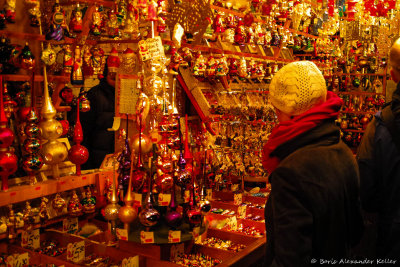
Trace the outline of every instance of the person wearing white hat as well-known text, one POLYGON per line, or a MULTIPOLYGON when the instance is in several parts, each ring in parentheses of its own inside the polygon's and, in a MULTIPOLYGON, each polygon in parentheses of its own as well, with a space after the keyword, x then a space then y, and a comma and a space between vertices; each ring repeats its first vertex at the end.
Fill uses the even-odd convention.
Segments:
POLYGON ((266 266, 309 266, 315 264, 320 264, 324 261, 346 259, 349 255, 351 246, 356 245, 361 238, 363 227, 359 197, 359 176, 358 167, 352 152, 341 140, 339 127, 335 123, 343 102, 334 92, 328 92, 324 78, 316 65, 308 60, 287 64, 273 76, 270 86, 270 103, 274 106, 279 123, 273 130, 263 149, 263 165, 270 175, 271 191, 265 210, 265 216, 267 235, 266 266))

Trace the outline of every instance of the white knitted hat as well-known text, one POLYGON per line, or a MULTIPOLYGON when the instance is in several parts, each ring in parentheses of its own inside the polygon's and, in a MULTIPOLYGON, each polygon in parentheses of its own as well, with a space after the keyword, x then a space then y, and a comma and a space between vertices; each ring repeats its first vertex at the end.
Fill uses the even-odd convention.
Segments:
POLYGON ((293 116, 300 115, 317 104, 322 103, 326 101, 327 90, 325 80, 322 74, 318 68, 313 62, 307 61, 301 61, 288 64, 279 70, 273 77, 269 88, 271 105, 288 115, 293 116))

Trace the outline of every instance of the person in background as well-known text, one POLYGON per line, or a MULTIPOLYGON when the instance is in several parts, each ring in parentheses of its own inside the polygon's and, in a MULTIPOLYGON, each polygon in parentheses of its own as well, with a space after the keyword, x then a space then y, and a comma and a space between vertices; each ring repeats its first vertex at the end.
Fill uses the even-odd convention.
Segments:
POLYGON ((376 254, 377 258, 395 261, 397 267, 400 263, 400 129, 400 87, 399 83, 400 79, 400 39, 397 39, 394 43, 389 52, 390 74, 397 87, 392 96, 392 101, 376 114, 366 128, 362 141, 358 149, 357 156, 360 172, 360 190, 362 206, 366 213, 367 218, 375 215, 377 220, 376 239, 376 254))
POLYGON ((363 227, 359 195, 359 173, 357 163, 351 151, 341 140, 339 127, 335 123, 342 105, 342 100, 332 92, 327 92, 325 80, 317 66, 310 61, 300 61, 287 64, 274 75, 270 85, 270 102, 274 106, 279 123, 273 130, 263 149, 263 166, 270 174, 271 192, 266 204, 265 213, 267 236, 266 266, 307 266, 320 263, 324 260, 344 259, 349 256, 350 248, 358 243, 362 235, 363 227))
POLYGON ((104 75, 99 84, 91 88, 87 93, 87 98, 90 102, 90 110, 87 112, 81 112, 80 117, 83 130, 84 139, 82 143, 89 151, 89 159, 82 167, 82 169, 94 169, 99 168, 106 155, 109 154, 114 153, 114 132, 106 130, 112 127, 115 111, 115 86, 116 70, 110 67, 106 64, 103 75, 104 75))

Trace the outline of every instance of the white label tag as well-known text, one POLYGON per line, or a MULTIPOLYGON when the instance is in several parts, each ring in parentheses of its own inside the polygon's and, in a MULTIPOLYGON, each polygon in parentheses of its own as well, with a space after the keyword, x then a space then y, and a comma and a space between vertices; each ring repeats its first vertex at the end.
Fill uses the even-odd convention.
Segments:
POLYGON ((140 237, 141 243, 146 244, 154 243, 154 232, 149 232, 141 231, 140 237))
POLYGON ((159 206, 168 206, 171 200, 171 194, 166 194, 160 193, 158 196, 158 202, 159 206))
POLYGON ((25 247, 29 248, 36 249, 40 248, 40 233, 39 229, 36 229, 32 231, 23 231, 21 237, 21 247, 25 247))
POLYGON ((236 216, 231 216, 233 217, 230 217, 226 219, 227 221, 227 229, 229 230, 236 231, 237 229, 237 220, 236 216))
POLYGON ((234 205, 238 205, 242 204, 242 198, 244 196, 240 193, 238 194, 234 194, 234 205))
POLYGON ((121 240, 128 240, 128 234, 127 229, 123 229, 117 228, 116 230, 117 238, 121 240))
POLYGON ((83 261, 85 258, 85 241, 78 241, 80 242, 70 243, 67 246, 67 260, 75 263, 79 263, 83 261))
POLYGON ((16 255, 12 256, 13 255, 8 256, 6 260, 7 266, 8 267, 28 267, 29 265, 29 256, 28 252, 25 253, 16 255))
POLYGON ((246 216, 246 212, 247 206, 243 205, 239 205, 237 212, 239 218, 244 218, 246 216))
POLYGON ((170 230, 169 233, 168 238, 168 242, 171 243, 180 243, 181 241, 181 231, 174 231, 170 230))
POLYGON ((136 256, 132 257, 123 259, 121 266, 122 267, 139 267, 139 256, 136 256))

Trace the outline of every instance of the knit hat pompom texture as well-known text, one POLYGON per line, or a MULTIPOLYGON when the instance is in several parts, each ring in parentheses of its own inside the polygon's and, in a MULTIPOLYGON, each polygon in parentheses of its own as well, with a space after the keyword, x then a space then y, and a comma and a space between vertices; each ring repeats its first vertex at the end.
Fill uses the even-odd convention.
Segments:
POLYGON ((327 90, 325 80, 322 74, 318 68, 313 62, 307 61, 300 61, 287 64, 276 73, 273 78, 269 87, 271 104, 284 113, 291 116, 296 116, 301 114, 318 104, 322 103, 326 101, 327 90))

